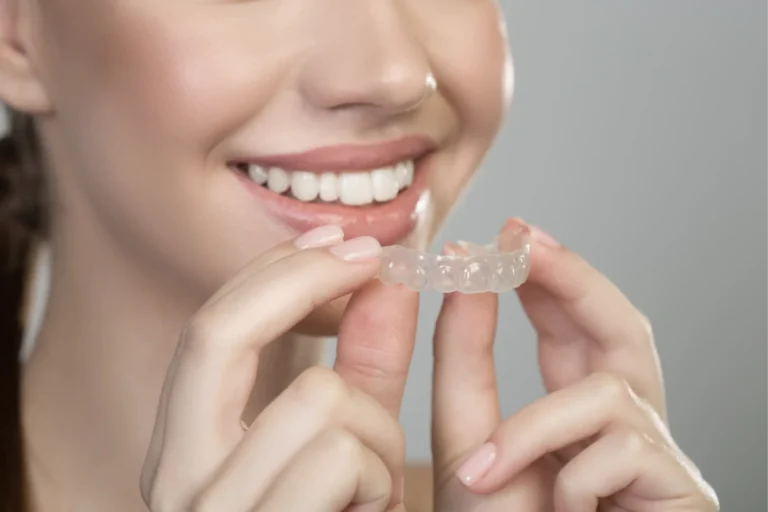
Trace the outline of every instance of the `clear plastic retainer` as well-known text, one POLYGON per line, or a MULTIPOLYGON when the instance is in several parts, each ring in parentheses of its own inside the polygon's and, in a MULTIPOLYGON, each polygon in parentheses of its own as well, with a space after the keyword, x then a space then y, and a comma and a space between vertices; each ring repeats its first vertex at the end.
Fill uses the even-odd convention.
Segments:
POLYGON ((529 231, 525 226, 504 232, 490 245, 479 245, 462 241, 456 243, 464 254, 439 255, 426 253, 413 249, 397 245, 384 247, 379 278, 385 285, 396 285, 401 284, 410 289, 418 291, 433 289, 443 293, 458 292, 468 294, 489 292, 500 293, 512 291, 525 282, 528 276, 529 268, 530 242, 529 231))

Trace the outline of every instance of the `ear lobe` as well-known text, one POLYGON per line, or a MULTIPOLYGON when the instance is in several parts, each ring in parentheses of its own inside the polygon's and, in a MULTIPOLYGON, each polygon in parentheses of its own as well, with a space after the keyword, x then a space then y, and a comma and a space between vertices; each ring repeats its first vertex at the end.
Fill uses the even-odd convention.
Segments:
POLYGON ((51 106, 47 93, 29 58, 25 45, 19 40, 20 6, 12 0, 0 0, 0 100, 18 111, 34 114, 38 114, 50 110, 51 106))

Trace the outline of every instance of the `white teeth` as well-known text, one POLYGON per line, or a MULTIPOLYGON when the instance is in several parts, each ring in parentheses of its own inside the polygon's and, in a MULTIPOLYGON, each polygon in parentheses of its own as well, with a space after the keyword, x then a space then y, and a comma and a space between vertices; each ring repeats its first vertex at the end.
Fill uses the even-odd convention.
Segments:
POLYGON ((268 188, 277 193, 281 194, 287 191, 290 187, 290 179, 286 171, 276 167, 269 168, 268 177, 268 188))
POLYGON ((411 186, 413 182, 415 170, 415 165, 413 160, 409 160, 405 162, 406 170, 407 168, 406 175, 405 186, 411 186))
POLYGON ((338 181, 339 200, 342 204, 354 206, 360 206, 372 203, 373 199, 371 174, 366 172, 361 172, 357 173, 346 173, 340 174, 338 181))
POLYGON ((268 179, 268 172, 262 167, 253 163, 248 166, 248 173, 251 179, 258 184, 263 185, 267 183, 268 179))
POLYGON ((395 171, 391 168, 385 168, 372 171, 371 176, 373 195, 374 199, 379 202, 389 201, 397 196, 399 189, 398 183, 395 178, 395 171))
POLYGON ((412 185, 414 176, 414 163, 410 159, 392 166, 369 171, 333 173, 333 172, 318 173, 302 171, 287 171, 278 167, 267 168, 257 164, 247 164, 247 173, 251 180, 279 194, 289 192, 295 199, 305 202, 320 201, 329 203, 337 201, 345 205, 362 206, 377 202, 386 202, 395 199, 400 191, 412 185))
POLYGON ((322 201, 329 202, 333 202, 338 200, 338 180, 336 175, 332 173, 324 173, 320 176, 319 191, 319 196, 322 201))
POLYGON ((314 173, 296 171, 291 173, 291 192, 296 199, 307 202, 314 201, 318 196, 320 184, 319 183, 318 175, 314 173))
POLYGON ((411 185, 413 180, 414 170, 414 166, 412 160, 407 162, 402 162, 397 164, 395 168, 395 178, 399 186, 400 191, 401 190, 411 185))

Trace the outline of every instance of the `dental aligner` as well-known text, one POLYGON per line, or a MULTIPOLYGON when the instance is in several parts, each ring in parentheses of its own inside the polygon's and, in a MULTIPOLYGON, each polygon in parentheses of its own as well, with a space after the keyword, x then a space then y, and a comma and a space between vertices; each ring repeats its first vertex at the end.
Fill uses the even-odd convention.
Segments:
POLYGON ((458 248, 450 254, 436 255, 397 245, 384 248, 379 278, 385 285, 394 285, 401 284, 408 288, 418 291, 433 289, 443 293, 447 293, 456 291, 467 294, 488 292, 499 293, 511 291, 523 284, 528 277, 530 246, 528 228, 520 227, 504 233, 490 245, 478 245, 467 242, 457 242, 458 248))

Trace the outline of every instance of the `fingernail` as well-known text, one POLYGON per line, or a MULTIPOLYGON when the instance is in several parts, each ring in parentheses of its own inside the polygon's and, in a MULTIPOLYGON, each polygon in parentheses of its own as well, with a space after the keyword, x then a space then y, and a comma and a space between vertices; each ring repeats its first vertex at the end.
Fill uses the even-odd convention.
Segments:
POLYGON ((540 228, 536 226, 529 224, 530 231, 532 240, 538 243, 547 247, 554 248, 560 248, 561 244, 551 235, 547 233, 540 228))
POLYGON ((346 261, 358 261, 376 258, 381 254, 381 246, 375 238, 367 236, 355 238, 333 246, 328 250, 335 256, 346 261))
POLYGON ((513 229, 519 229, 517 228, 528 226, 524 219, 520 217, 511 217, 506 220, 500 231, 502 232, 513 229))
POLYGON ((305 249, 323 247, 343 241, 344 235, 343 231, 340 227, 332 225, 325 225, 313 229, 304 233, 295 239, 294 243, 297 248, 302 250, 305 249))
POLYGON ((503 251, 513 251, 517 250, 528 241, 527 239, 530 235, 530 228, 524 220, 518 217, 514 217, 506 220, 499 232, 495 240, 497 247, 503 251))
POLYGON ((456 472, 457 476, 465 486, 470 486, 477 482, 485 476, 493 466, 497 456, 496 446, 491 443, 486 443, 476 451, 473 455, 468 458, 456 472))
POLYGON ((452 256, 467 255, 467 251, 462 248, 461 246, 454 242, 447 242, 442 249, 442 254, 448 256, 452 256))

